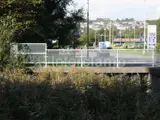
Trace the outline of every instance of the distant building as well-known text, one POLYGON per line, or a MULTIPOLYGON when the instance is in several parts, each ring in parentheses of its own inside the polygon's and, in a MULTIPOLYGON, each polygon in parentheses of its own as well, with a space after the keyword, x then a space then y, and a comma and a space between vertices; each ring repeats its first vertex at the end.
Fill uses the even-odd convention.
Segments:
MULTIPOLYGON (((144 28, 144 22, 142 21, 135 21, 131 19, 128 19, 126 20, 121 21, 121 20, 116 21, 118 20, 113 21, 112 19, 112 26, 114 26, 118 29, 121 30, 125 30, 130 28, 134 29, 135 26, 139 28, 144 28)), ((91 20, 90 25, 89 23, 89 28, 94 30, 98 30, 105 27, 106 28, 108 29, 110 26, 110 24, 109 24, 111 20, 109 19, 105 19, 99 18, 95 20, 91 20)), ((86 23, 82 23, 81 22, 80 27, 82 30, 83 32, 87 27, 87 23, 85 22, 86 23)))

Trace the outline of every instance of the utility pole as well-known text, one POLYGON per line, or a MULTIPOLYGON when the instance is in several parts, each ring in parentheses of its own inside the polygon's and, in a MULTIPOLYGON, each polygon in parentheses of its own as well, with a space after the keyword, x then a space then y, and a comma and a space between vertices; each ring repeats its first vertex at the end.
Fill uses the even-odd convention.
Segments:
POLYGON ((145 45, 146 35, 146 0, 144 0, 145 6, 144 19, 144 55, 145 53, 145 49, 146 49, 145 45))
POLYGON ((89 0, 87 0, 88 7, 87 14, 87 59, 89 56, 89 49, 88 51, 89 47, 89 0))
POLYGON ((87 0, 88 7, 87 14, 87 49, 89 49, 89 0, 87 0))

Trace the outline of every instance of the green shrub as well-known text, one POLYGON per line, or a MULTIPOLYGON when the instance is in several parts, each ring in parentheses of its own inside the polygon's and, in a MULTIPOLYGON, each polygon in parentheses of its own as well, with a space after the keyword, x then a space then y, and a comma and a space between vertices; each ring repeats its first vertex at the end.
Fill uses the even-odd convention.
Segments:
POLYGON ((157 43, 156 48, 159 49, 160 49, 160 43, 157 43))
POLYGON ((12 51, 11 53, 12 43, 14 43, 16 41, 15 38, 15 32, 16 34, 17 30, 20 26, 19 25, 21 24, 17 24, 15 23, 16 19, 15 19, 11 16, 3 16, 5 17, 1 17, 0 24, 1 31, 0 32, 1 36, 0 34, 0 68, 11 67, 20 67, 22 64, 22 58, 25 58, 21 55, 15 56, 15 55, 12 51))
POLYGON ((157 43, 156 48, 157 49, 159 50, 160 48, 160 43, 157 43))
POLYGON ((141 79, 138 76, 133 79, 126 75, 118 75, 110 77, 106 75, 100 74, 94 74, 89 72, 79 71, 73 71, 67 74, 60 72, 54 71, 50 73, 46 72, 41 73, 37 73, 34 75, 29 75, 25 74, 24 70, 19 69, 15 70, 13 69, 12 71, 8 69, 3 73, 1 73, 0 88, 0 120, 136 120, 156 120, 160 119, 160 108, 159 103, 154 100, 151 95, 147 94, 145 90, 141 92, 141 87, 145 86, 145 80, 143 86, 140 85, 138 81, 141 79))

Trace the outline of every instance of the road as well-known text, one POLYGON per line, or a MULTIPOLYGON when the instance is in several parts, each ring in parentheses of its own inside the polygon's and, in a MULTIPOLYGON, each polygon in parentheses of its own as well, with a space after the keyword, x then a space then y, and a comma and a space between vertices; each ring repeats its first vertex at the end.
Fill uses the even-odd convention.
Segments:
MULTIPOLYGON (((119 66, 131 67, 134 66, 152 66, 153 62, 153 57, 151 56, 135 55, 119 53, 117 58, 117 53, 110 53, 110 56, 106 56, 106 57, 102 55, 103 56, 99 56, 95 55, 98 53, 94 52, 91 52, 89 56, 89 57, 93 58, 88 60, 90 60, 96 62, 107 62, 109 66, 115 66, 117 65, 117 61, 119 61, 119 66)), ((85 58, 87 59, 89 58, 85 58)))
MULTIPOLYGON (((87 52, 86 50, 78 51, 69 51, 66 50, 62 51, 52 51, 48 53, 47 54, 47 60, 48 64, 58 64, 56 65, 63 64, 81 64, 83 61, 83 65, 86 66, 88 66, 87 65, 96 67, 103 66, 117 66, 117 60, 119 64, 118 64, 119 66, 128 67, 145 67, 152 66, 154 59, 157 60, 157 58, 153 58, 151 53, 149 56, 145 56, 141 54, 134 54, 122 53, 116 54, 118 53, 114 50, 111 50, 109 56, 105 56, 107 55, 106 53, 102 55, 102 53, 100 54, 98 50, 89 50, 88 55, 89 55, 87 58, 87 52)), ((43 55, 38 56, 36 57, 42 60, 39 60, 43 62, 45 61, 43 55)), ((160 56, 158 59, 159 63, 158 63, 160 66, 160 56)), ((35 55, 33 55, 34 57, 35 59, 35 55)))
MULTIPOLYGON (((81 52, 79 51, 73 52, 73 55, 69 55, 71 52, 60 54, 56 57, 54 56, 55 61, 59 60, 67 62, 78 62, 76 63, 83 61, 84 66, 85 65, 89 64, 95 66, 117 66, 117 61, 119 62, 119 66, 135 67, 140 66, 152 66, 153 62, 153 58, 152 55, 148 56, 132 54, 123 53, 119 53, 117 59, 117 53, 115 51, 111 51, 110 54, 110 56, 104 56, 107 54, 100 55, 100 53, 96 50, 97 51, 91 50, 88 53, 89 56, 87 58, 87 51, 83 51, 81 52), (81 57, 82 56, 84 57, 81 57)), ((51 61, 53 61, 52 59, 51 61)))

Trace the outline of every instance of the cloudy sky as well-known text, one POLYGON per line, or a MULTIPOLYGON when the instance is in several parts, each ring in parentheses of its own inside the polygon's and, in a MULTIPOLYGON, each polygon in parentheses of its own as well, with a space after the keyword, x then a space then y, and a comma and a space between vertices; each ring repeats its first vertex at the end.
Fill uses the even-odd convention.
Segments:
MULTIPOLYGON (((115 19, 120 18, 118 19, 127 18, 134 18, 137 20, 144 20, 144 14, 146 10, 146 18, 150 20, 152 19, 156 19, 160 18, 160 0, 146 0, 146 3, 145 0, 90 0, 90 19, 103 18, 108 18, 115 19)), ((78 8, 79 7, 83 7, 86 13, 87 9, 87 0, 74 0, 78 8)))

